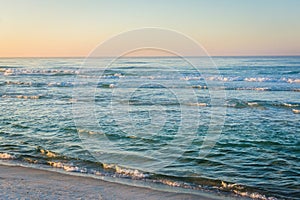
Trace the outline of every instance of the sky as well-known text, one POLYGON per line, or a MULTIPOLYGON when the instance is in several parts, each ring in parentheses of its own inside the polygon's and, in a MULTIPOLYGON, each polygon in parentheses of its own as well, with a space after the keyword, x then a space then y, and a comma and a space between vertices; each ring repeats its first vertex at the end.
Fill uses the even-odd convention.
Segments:
POLYGON ((156 27, 174 30, 191 37, 204 47, 211 56, 240 56, 263 55, 300 55, 300 0, 294 0, 162 0, 91 0, 87 1, 79 0, 0 0, 0 57, 85 57, 98 45, 110 38, 125 31, 146 27, 156 27))

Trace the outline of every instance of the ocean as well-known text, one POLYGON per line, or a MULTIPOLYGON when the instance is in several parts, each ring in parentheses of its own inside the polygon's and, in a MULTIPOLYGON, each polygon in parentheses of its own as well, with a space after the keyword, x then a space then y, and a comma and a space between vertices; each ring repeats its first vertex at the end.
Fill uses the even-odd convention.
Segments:
POLYGON ((120 58, 111 63, 109 58, 92 58, 87 61, 83 58, 0 58, 0 161, 4 163, 64 171, 98 177, 107 177, 115 181, 126 181, 130 184, 149 185, 155 187, 166 186, 175 189, 186 189, 193 192, 206 191, 223 194, 230 197, 239 197, 243 196, 256 199, 300 199, 300 57, 294 56, 272 57, 212 57, 212 62, 199 58, 188 58, 197 61, 192 64, 183 58, 173 57, 156 57, 120 58))

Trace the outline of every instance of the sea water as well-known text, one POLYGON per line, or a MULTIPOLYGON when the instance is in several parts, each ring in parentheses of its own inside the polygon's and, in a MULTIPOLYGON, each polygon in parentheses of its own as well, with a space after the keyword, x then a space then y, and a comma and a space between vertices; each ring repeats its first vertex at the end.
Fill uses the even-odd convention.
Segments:
POLYGON ((84 58, 0 58, 0 158, 2 162, 11 161, 18 163, 58 168, 66 171, 140 181, 146 183, 168 185, 175 188, 187 188, 191 190, 203 190, 261 199, 300 199, 300 57, 212 57, 212 64, 202 64, 201 58, 189 58, 199 60, 196 67, 182 58, 171 57, 143 58, 120 58, 108 64, 108 58, 93 58, 92 63, 86 67, 84 58))

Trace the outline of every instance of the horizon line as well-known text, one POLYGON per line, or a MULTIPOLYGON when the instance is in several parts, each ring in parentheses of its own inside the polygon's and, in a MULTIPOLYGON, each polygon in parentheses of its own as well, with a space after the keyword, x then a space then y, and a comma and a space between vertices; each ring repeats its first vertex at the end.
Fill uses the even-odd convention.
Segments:
MULTIPOLYGON (((94 57, 82 56, 4 56, 0 56, 0 59, 5 59, 24 58, 94 58, 92 59, 101 58, 112 58, 116 56, 98 56, 94 57)), ((204 56, 181 56, 184 57, 194 58, 201 57, 299 57, 300 55, 300 54, 298 55, 222 55, 204 56)), ((120 58, 176 58, 179 56, 124 56, 120 58)))

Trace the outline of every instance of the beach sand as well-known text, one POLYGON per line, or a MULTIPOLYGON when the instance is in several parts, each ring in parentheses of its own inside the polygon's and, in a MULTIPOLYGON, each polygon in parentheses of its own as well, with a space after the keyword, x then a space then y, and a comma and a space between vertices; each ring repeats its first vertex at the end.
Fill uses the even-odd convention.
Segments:
POLYGON ((16 166, 10 166, 0 165, 0 199, 106 199, 111 200, 122 199, 126 199, 130 200, 135 199, 151 200, 160 199, 170 199, 174 200, 185 199, 202 199, 206 200, 213 199, 224 199, 224 197, 204 192, 198 195, 194 194, 189 194, 178 192, 171 192, 155 190, 148 188, 136 187, 97 179, 90 177, 76 176, 45 170, 24 167, 16 166))

